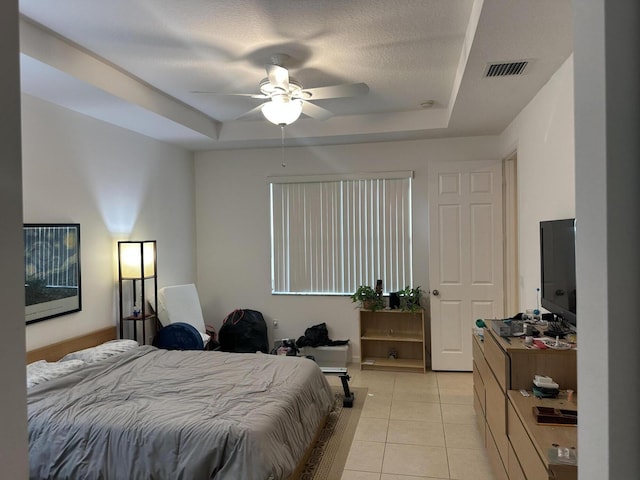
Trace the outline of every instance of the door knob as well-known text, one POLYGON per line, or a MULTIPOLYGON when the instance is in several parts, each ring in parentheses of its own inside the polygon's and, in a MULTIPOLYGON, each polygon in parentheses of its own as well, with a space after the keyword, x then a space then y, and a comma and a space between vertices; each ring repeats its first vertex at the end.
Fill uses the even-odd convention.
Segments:
POLYGON ((436 289, 432 291, 432 294, 435 296, 439 296, 439 292, 440 294, 439 290, 436 289))

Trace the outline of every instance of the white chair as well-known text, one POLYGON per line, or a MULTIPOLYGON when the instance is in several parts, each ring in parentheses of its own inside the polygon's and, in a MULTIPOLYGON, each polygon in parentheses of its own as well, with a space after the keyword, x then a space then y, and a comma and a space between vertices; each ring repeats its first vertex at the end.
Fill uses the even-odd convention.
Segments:
POLYGON ((163 327, 173 323, 181 322, 191 324, 201 334, 205 350, 211 338, 211 334, 216 331, 211 327, 207 328, 205 324, 197 291, 194 284, 170 286, 160 289, 158 293, 158 318, 163 327))

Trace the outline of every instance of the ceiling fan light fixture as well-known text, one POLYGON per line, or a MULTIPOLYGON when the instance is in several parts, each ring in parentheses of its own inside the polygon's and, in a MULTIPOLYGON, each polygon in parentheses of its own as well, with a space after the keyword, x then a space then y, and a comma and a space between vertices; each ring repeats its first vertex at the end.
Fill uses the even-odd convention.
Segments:
POLYGON ((297 79, 293 77, 289 77, 289 91, 285 92, 282 88, 272 85, 269 78, 263 78, 259 84, 259 88, 262 94, 269 96, 280 94, 289 94, 293 97, 298 97, 303 95, 302 85, 297 79))
POLYGON ((262 113, 267 120, 276 125, 282 126, 289 125, 296 121, 300 116, 302 112, 302 101, 298 99, 291 99, 283 95, 273 96, 271 101, 264 103, 261 108, 262 113))

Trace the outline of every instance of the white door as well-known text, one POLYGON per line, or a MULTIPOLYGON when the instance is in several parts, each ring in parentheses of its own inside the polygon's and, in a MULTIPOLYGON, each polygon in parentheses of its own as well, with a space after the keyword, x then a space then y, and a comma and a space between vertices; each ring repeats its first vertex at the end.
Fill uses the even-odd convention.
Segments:
POLYGON ((432 345, 432 370, 472 371, 472 328, 477 318, 494 318, 503 316, 502 176, 502 161, 475 161, 471 162, 441 162, 430 165, 428 178, 429 204, 429 275, 432 345))

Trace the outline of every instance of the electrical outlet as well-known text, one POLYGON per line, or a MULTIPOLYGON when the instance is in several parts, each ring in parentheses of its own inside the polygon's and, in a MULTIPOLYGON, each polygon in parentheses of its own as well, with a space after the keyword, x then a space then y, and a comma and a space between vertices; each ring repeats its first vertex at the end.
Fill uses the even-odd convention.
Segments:
POLYGON ((277 319, 274 319, 273 321, 273 325, 274 329, 277 329, 279 324, 279 323, 277 319))

